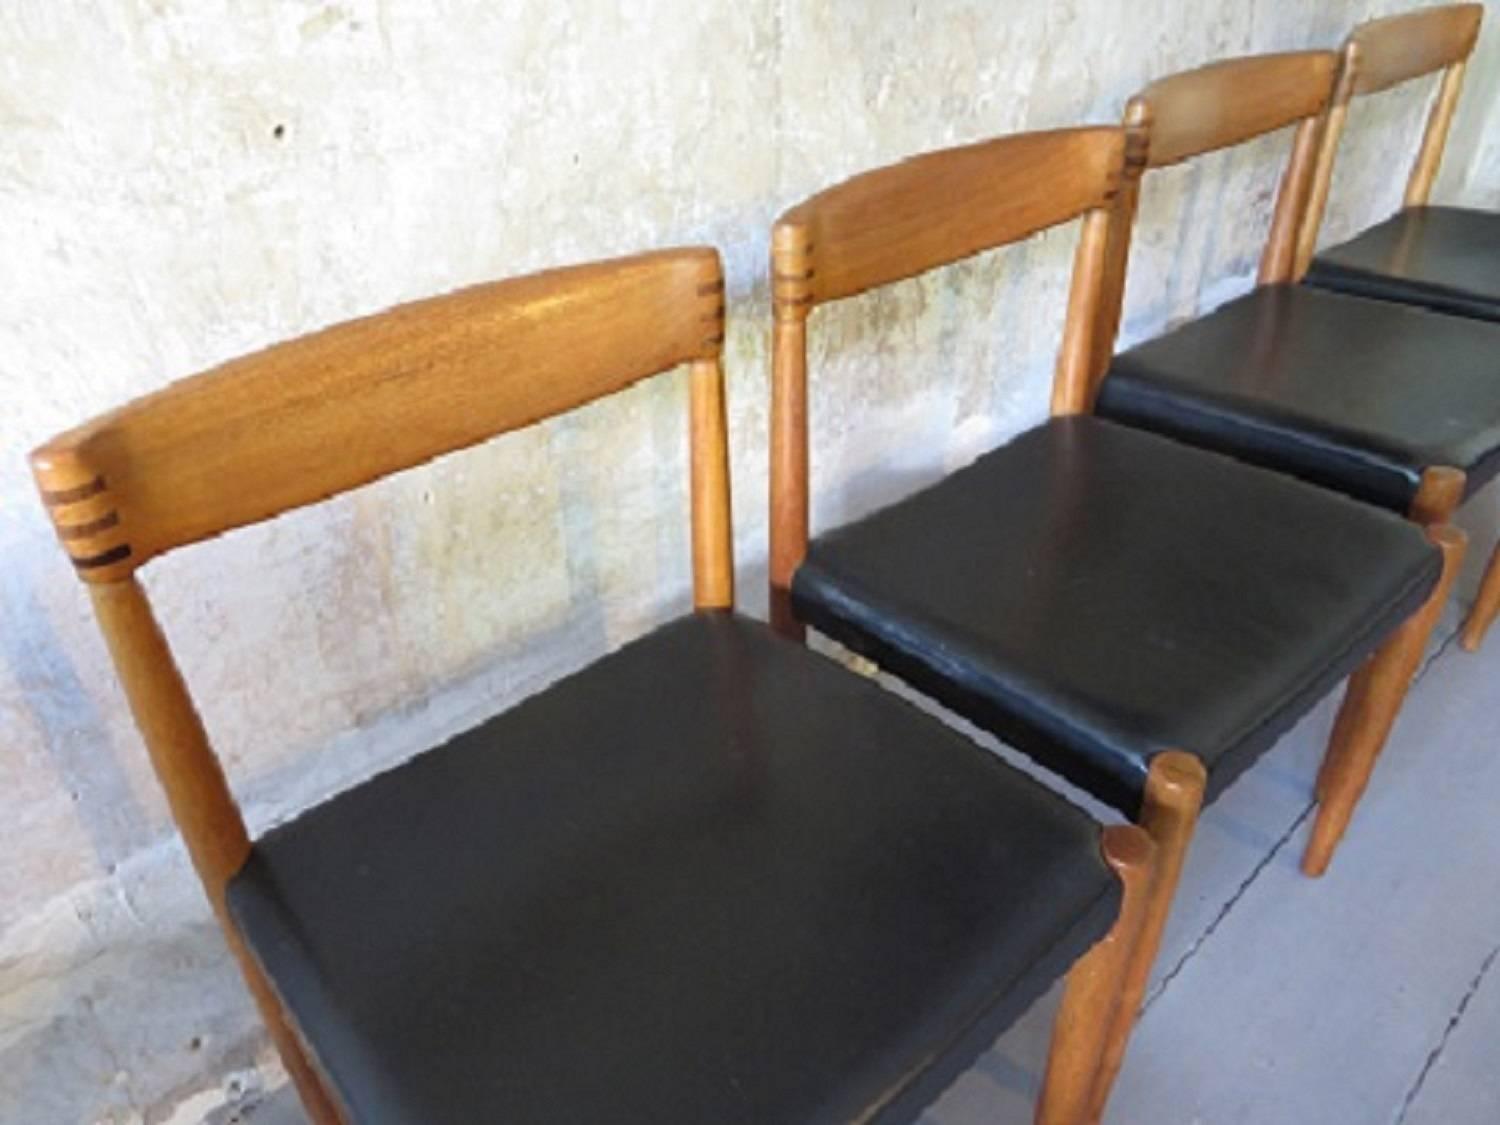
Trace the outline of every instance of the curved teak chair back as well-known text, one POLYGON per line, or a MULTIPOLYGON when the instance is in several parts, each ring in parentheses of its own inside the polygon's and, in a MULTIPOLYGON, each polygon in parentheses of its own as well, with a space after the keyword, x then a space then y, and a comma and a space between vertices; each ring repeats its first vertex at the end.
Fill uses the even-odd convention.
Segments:
POLYGON ((661 252, 483 285, 351 321, 226 364, 124 406, 46 443, 31 455, 35 476, 69 555, 86 582, 116 581, 158 554, 316 501, 580 405, 682 362, 718 360, 722 336, 723 284, 714 250, 694 249, 661 252))
POLYGON ((316 1121, 338 1120, 257 966, 247 956, 225 910, 224 887, 250 854, 249 836, 192 701, 134 572, 142 563, 168 550, 308 504, 583 404, 667 369, 691 363, 691 396, 694 599, 699 608, 729 608, 733 601, 727 449, 721 365, 725 297, 718 254, 709 248, 688 248, 576 267, 491 284, 400 307, 277 346, 168 387, 57 437, 32 453, 33 473, 64 547, 88 589, 117 670, 188 851, 284 1060, 316 1121))
POLYGON ((1329 51, 1304 51, 1226 59, 1154 81, 1129 100, 1124 115, 1127 144, 1126 170, 1115 203, 1101 289, 1101 315, 1094 344, 1101 370, 1108 367, 1123 305, 1131 240, 1142 178, 1147 170, 1180 163, 1199 155, 1232 147, 1288 126, 1296 125, 1291 156, 1282 180, 1258 276, 1261 284, 1294 280, 1298 228, 1312 178, 1318 122, 1331 96, 1338 58, 1329 51))
POLYGON ((773 615, 785 626, 785 592, 807 549, 809 530, 809 462, 807 416, 806 324, 813 307, 922 273, 1084 216, 1053 396, 1054 413, 1088 410, 1096 375, 1091 344, 1099 317, 1100 282, 1109 225, 1108 205, 1117 188, 1123 163, 1124 134, 1118 128, 1100 127, 1022 134, 927 154, 857 176, 812 197, 781 215, 772 234, 773 313, 774 319, 770 558, 773 615))
POLYGON ((1339 77, 1320 141, 1313 183, 1298 239, 1297 273, 1304 273, 1314 256, 1318 232, 1325 212, 1338 147, 1346 122, 1348 105, 1354 96, 1372 94, 1439 71, 1442 75, 1407 183, 1403 205, 1410 207, 1426 205, 1439 167, 1469 59, 1477 41, 1484 11, 1483 4, 1469 3, 1430 8, 1366 22, 1352 31, 1341 52, 1339 77))

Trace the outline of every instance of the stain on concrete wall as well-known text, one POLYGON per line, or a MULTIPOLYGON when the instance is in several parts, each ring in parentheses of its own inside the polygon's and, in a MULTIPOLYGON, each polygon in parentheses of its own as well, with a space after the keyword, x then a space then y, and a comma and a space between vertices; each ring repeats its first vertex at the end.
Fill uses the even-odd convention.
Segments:
MULTIPOLYGON (((922 150, 1012 130, 1114 120, 1126 95, 1153 76, 1232 52, 1332 44, 1358 19, 1406 6, 1390 0, 1203 5, 1180 0, 1074 0, 1045 4, 639 0, 574 4, 291 0, 16 0, 0 9, 0 232, 8 267, 0 272, 0 731, 0 1120, 155 1122, 200 1105, 204 1075, 253 1064, 263 1042, 187 869, 85 604, 32 496, 21 455, 38 440, 97 411, 246 350, 403 300, 554 264, 684 242, 712 241, 727 253, 731 326, 728 343, 738 547, 748 608, 764 601, 767 227, 783 206, 849 173, 922 150)), ((683 382, 679 377, 151 565, 147 582, 253 824, 262 827, 418 750, 647 628, 688 604, 683 382)), ((816 520, 836 523, 957 466, 1043 415, 1075 230, 1071 228, 818 313, 813 329, 816 520)), ((1281 136, 1153 178, 1144 200, 1125 333, 1137 338, 1245 287, 1257 256, 1287 139, 1281 136)), ((1394 206, 1428 91, 1411 87, 1355 112, 1330 212, 1330 234, 1346 233, 1394 206)), ((1488 30, 1439 187, 1440 198, 1500 206, 1494 27, 1488 30)))

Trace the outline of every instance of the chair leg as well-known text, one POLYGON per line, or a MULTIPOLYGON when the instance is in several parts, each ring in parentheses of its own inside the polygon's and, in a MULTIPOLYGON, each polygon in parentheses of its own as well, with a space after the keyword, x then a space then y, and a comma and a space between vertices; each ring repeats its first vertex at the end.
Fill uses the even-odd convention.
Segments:
POLYGON ((1438 584, 1426 601, 1351 678, 1317 784, 1318 812, 1302 864, 1303 873, 1313 877, 1321 876, 1326 870, 1368 782, 1456 578, 1466 548, 1466 538, 1460 530, 1448 525, 1428 528, 1428 538, 1443 551, 1443 570, 1438 584))
POLYGON ((802 643, 806 641, 806 628, 797 618, 792 609, 790 592, 787 588, 771 583, 769 590, 769 623, 774 631, 787 639, 802 643))
POLYGON ((1470 653, 1478 651, 1488 629, 1500 613, 1500 544, 1498 542, 1490 559, 1475 602, 1464 625, 1460 640, 1461 647, 1470 653))
POLYGON ((312 1065, 304 1044, 289 1020, 282 1004, 257 964, 244 947, 237 934, 226 925, 226 936, 273 1043, 312 1125, 344 1125, 345 1120, 333 1097, 312 1065))
POLYGON ((1195 830, 1206 784, 1205 768, 1196 756, 1180 751, 1167 751, 1153 757, 1148 776, 1140 823, 1156 844, 1156 859, 1146 898, 1141 933, 1129 962, 1119 1003, 1108 1033, 1086 1120, 1101 1120, 1139 1013, 1163 936, 1167 918, 1179 882, 1187 850, 1195 830))
POLYGON ((1080 1125, 1087 1119, 1108 1033, 1120 1004, 1127 971, 1144 923, 1156 848, 1148 833, 1135 825, 1117 825, 1104 829, 1101 842, 1102 855, 1122 884, 1122 901, 1113 927, 1069 972, 1062 1003, 1055 1022, 1047 1064, 1035 1115, 1036 1125, 1080 1125))

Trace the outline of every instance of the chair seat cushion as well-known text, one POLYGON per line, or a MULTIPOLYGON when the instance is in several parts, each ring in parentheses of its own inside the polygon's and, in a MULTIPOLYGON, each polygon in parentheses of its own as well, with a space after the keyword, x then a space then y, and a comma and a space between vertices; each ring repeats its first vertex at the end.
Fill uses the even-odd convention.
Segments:
POLYGON ((232 915, 354 1119, 362 1123, 744 1123, 908 1120, 1114 921, 1120 893, 1098 850, 1098 825, 1066 802, 913 706, 762 626, 727 614, 698 614, 665 626, 462 736, 315 808, 261 839, 228 890, 232 915))
POLYGON ((1313 259, 1306 278, 1309 284, 1372 298, 1424 306, 1445 313, 1500 321, 1500 213, 1459 208, 1422 206, 1405 209, 1346 242, 1327 249, 1313 259))
POLYGON ((1416 526, 1390 514, 1302 482, 1090 416, 1052 419, 933 486, 873 515, 816 538, 792 582, 792 605, 802 618, 1133 817, 1138 812, 1150 758, 1164 749, 1184 749, 1203 758, 1213 797, 1419 605, 1436 582, 1441 560, 1416 526))
POLYGON ((1470 493, 1500 471, 1500 325, 1303 286, 1277 285, 1260 288, 1174 330, 1117 356, 1101 385, 1097 413, 1289 473, 1400 512, 1409 510, 1426 467, 1451 466, 1467 473, 1470 493))

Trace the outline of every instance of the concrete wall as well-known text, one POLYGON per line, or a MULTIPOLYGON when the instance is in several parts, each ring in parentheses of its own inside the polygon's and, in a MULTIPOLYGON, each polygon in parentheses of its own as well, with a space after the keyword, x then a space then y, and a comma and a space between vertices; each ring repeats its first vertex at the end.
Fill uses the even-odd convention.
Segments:
MULTIPOLYGON (((0 238, 9 268, 0 272, 0 733, 0 1121, 197 1121, 221 1095, 201 1077, 254 1063, 262 1040, 184 861, 80 591, 46 527, 21 463, 27 447, 94 412, 248 349, 403 300, 558 263, 695 240, 722 246, 731 278, 728 346, 739 553, 748 608, 763 603, 768 225, 783 206, 849 173, 914 152, 1012 130, 1116 119, 1124 97, 1150 77, 1229 53, 1334 44, 1357 19, 1405 7, 1409 0, 1305 0, 994 3, 989 0, 502 3, 399 0, 14 0, 0 8, 0 238)), ((672 377, 472 452, 151 565, 146 580, 254 827, 263 827, 535 689, 687 605, 682 381, 672 377)), ((1043 416, 1074 232, 1069 229, 819 313, 814 332, 817 521, 834 523, 936 476, 1043 416)), ((1248 285, 1287 140, 1282 137, 1155 177, 1144 203, 1125 331, 1136 338, 1248 285)), ((1328 228, 1348 233, 1396 205, 1427 88, 1402 90, 1355 112, 1328 228)), ((1490 28, 1437 193, 1442 199, 1500 206, 1500 112, 1490 28)))

